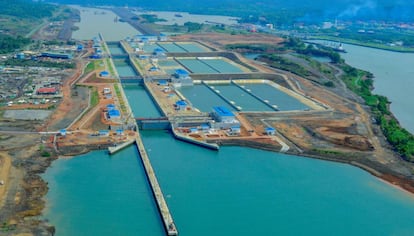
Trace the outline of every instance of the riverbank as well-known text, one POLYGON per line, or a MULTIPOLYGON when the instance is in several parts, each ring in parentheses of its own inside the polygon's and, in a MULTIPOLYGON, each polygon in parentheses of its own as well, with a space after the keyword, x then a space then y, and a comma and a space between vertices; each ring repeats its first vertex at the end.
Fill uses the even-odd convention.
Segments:
POLYGON ((378 49, 395 52, 406 53, 414 53, 414 48, 401 47, 397 46, 390 46, 381 44, 367 43, 362 42, 355 40, 350 39, 333 37, 325 36, 321 36, 317 37, 312 37, 311 40, 325 40, 340 43, 344 43, 353 45, 366 47, 371 48, 378 49))

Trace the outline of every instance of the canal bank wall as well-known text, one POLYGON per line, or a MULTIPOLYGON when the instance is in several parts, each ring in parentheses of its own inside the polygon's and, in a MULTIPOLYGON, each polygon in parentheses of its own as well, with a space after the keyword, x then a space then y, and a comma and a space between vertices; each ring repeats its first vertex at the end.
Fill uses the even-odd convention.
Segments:
POLYGON ((178 235, 178 230, 177 230, 174 222, 166 202, 160 186, 157 179, 147 154, 143 143, 138 132, 135 141, 136 147, 139 152, 140 158, 144 167, 146 174, 146 176, 150 184, 154 198, 155 198, 157 205, 159 211, 167 234, 169 236, 173 236, 178 235))

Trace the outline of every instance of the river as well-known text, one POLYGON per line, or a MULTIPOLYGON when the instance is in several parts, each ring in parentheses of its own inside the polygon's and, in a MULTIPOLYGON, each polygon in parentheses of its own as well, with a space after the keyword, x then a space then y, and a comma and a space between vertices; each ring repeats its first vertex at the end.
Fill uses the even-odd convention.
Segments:
POLYGON ((127 23, 115 21, 116 16, 113 12, 108 10, 75 6, 72 6, 80 11, 81 22, 75 24, 75 26, 79 27, 79 30, 73 32, 73 38, 79 40, 90 40, 95 37, 97 37, 100 32, 103 35, 106 41, 118 41, 124 39, 129 36, 140 34, 137 30, 127 23))
POLYGON ((342 53, 341 55, 349 65, 371 72, 375 75, 374 84, 375 88, 374 92, 381 95, 387 96, 392 103, 390 107, 391 111, 397 118, 402 126, 412 133, 414 134, 414 92, 414 53, 401 53, 377 49, 346 44, 344 46, 348 53, 342 53))
MULTIPOLYGON (((414 235, 414 225, 411 220, 414 213, 414 197, 383 182, 364 171, 348 165, 241 147, 223 147, 218 151, 213 151, 176 140, 166 131, 144 131, 142 135, 145 147, 181 236, 204 235, 414 235)), ((56 236, 75 235, 162 235, 162 226, 135 147, 132 146, 112 156, 102 151, 96 151, 69 159, 61 159, 54 161, 43 177, 49 184, 49 191, 46 197, 46 209, 43 216, 56 226, 56 236)), ((134 112, 141 111, 140 116, 149 117, 156 115, 153 104, 141 87, 128 86, 125 92, 134 112)))

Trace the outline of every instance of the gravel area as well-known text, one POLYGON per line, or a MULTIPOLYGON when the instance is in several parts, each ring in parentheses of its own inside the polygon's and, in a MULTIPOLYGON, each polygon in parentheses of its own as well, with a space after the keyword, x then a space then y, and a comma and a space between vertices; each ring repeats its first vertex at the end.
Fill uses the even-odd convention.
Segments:
POLYGON ((45 120, 52 112, 53 111, 45 110, 6 110, 4 114, 4 118, 14 119, 23 120, 45 120))

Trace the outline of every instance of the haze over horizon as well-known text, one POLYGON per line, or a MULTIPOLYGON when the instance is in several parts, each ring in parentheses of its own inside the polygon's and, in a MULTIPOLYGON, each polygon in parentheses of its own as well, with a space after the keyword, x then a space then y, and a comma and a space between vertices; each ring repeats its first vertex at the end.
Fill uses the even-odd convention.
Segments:
POLYGON ((162 1, 162 0, 147 1, 125 0, 121 1, 111 0, 46 0, 50 2, 65 4, 96 5, 106 5, 121 6, 140 7, 151 10, 161 10, 184 11, 195 13, 226 13, 230 15, 245 14, 260 14, 264 15, 279 14, 283 12, 295 11, 296 21, 315 22, 332 19, 349 20, 369 20, 410 21, 414 20, 414 2, 407 0, 337 0, 333 2, 326 0, 316 0, 312 1, 298 0, 285 1, 283 0, 261 0, 257 1, 253 0, 201 0, 197 1, 179 0, 162 1))

